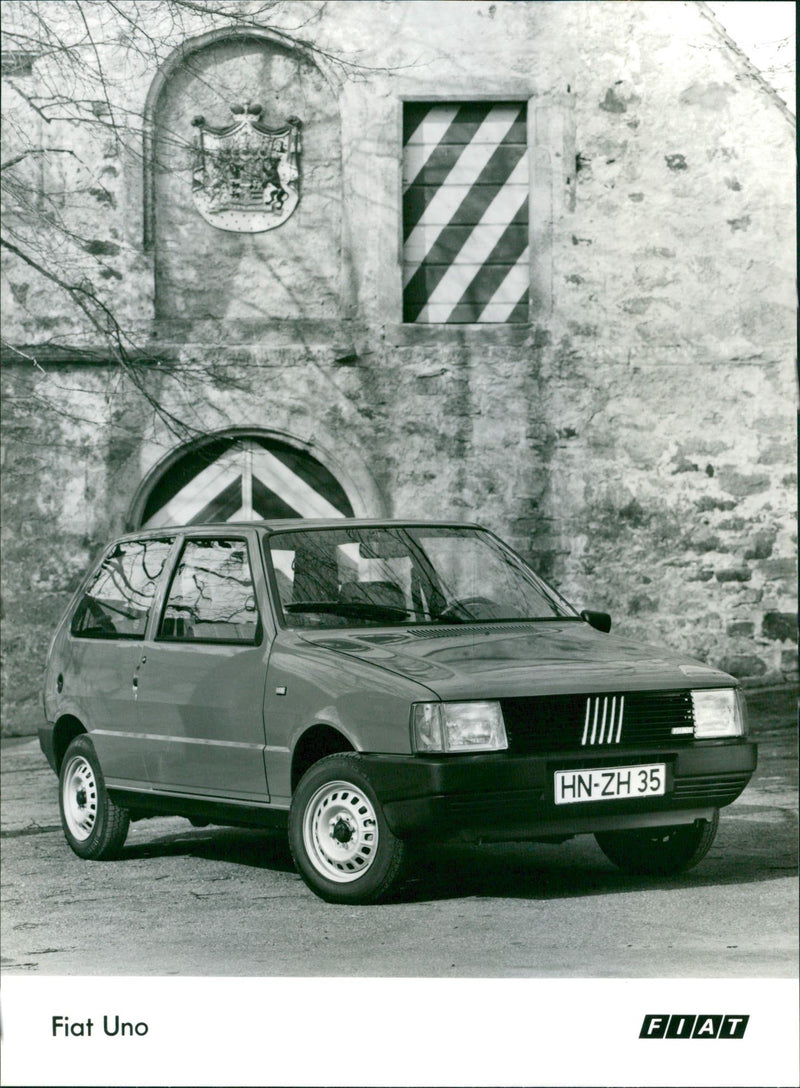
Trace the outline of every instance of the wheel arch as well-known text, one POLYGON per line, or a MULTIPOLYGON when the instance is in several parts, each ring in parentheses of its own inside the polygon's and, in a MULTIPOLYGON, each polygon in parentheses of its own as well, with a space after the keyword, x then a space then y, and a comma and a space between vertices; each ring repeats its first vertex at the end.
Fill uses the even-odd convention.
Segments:
POLYGON ((89 733, 82 722, 72 714, 65 714, 58 718, 53 729, 53 752, 56 766, 55 771, 59 774, 64 756, 69 745, 76 736, 89 733))
POLYGON ((294 792, 301 778, 311 766, 326 756, 342 752, 357 751, 351 740, 343 732, 331 725, 322 723, 316 723, 307 729, 298 739, 293 750, 291 764, 291 791, 294 792))

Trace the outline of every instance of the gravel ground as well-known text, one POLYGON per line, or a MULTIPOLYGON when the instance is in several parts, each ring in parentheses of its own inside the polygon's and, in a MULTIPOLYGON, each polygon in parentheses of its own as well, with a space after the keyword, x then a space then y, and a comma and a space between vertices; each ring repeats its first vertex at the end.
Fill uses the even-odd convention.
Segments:
POLYGON ((749 693, 751 728, 760 745, 758 773, 740 799, 723 812, 718 839, 700 867, 679 878, 664 880, 626 877, 611 867, 589 836, 557 846, 517 844, 428 850, 420 859, 419 878, 402 901, 381 907, 331 907, 312 895, 296 874, 284 842, 261 833, 214 827, 195 829, 179 818, 149 819, 133 826, 121 861, 83 863, 67 848, 60 828, 54 776, 32 738, 4 741, 2 772, 3 900, 3 965, 5 974, 212 975, 290 975, 564 977, 791 977, 797 975, 797 766, 795 693, 784 689, 749 693))

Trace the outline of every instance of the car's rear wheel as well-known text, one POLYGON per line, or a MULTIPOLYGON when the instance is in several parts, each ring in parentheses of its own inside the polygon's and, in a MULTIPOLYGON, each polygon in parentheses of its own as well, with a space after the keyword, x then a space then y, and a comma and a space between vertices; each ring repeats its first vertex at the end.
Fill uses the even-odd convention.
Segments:
POLYGON ((302 878, 315 893, 328 902, 358 904, 374 903, 386 898, 396 887, 402 875, 406 858, 406 845, 391 832, 366 769, 357 753, 341 753, 326 757, 314 764, 301 779, 293 797, 289 821, 289 840, 295 863, 302 878))
POLYGON ((714 840, 718 828, 719 814, 716 810, 711 821, 699 820, 692 824, 599 833, 595 835, 596 841, 607 858, 623 871, 645 875, 668 875, 686 871, 699 863, 706 854, 714 840))
POLYGON ((89 737, 82 733, 70 743, 61 766, 59 780, 59 801, 62 824, 67 841, 74 852, 83 859, 100 860, 116 857, 123 846, 129 827, 129 814, 110 799, 93 745, 89 737))

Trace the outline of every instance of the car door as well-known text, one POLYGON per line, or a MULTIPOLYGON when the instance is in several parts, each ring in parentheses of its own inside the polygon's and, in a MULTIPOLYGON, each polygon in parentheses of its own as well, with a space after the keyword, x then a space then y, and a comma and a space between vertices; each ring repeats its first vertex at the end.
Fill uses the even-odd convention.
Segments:
POLYGON ((107 781, 130 786, 146 785, 145 743, 140 731, 136 703, 136 674, 142 655, 148 618, 174 539, 166 537, 123 541, 111 548, 79 599, 71 619, 58 681, 63 705, 69 705, 88 729, 107 781))
POLYGON ((261 802, 269 801, 264 755, 265 745, 263 710, 267 660, 272 634, 262 619, 266 591, 260 559, 255 579, 253 561, 259 555, 247 533, 222 533, 189 535, 183 540, 153 637, 145 643, 138 678, 138 726, 147 737, 147 769, 152 786, 159 790, 205 796, 261 802))

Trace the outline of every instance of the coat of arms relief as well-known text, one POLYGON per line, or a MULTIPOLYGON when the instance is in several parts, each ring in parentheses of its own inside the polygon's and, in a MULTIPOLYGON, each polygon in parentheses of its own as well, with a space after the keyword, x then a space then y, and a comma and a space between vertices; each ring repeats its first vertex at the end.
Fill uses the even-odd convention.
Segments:
POLYGON ((299 201, 299 159, 301 148, 301 121, 291 116, 281 128, 271 129, 259 122, 263 107, 249 103, 230 107, 235 120, 229 126, 213 127, 200 115, 192 123, 198 130, 194 145, 192 183, 194 205, 206 221, 222 230, 251 233, 262 232, 278 227, 289 218, 299 201))

